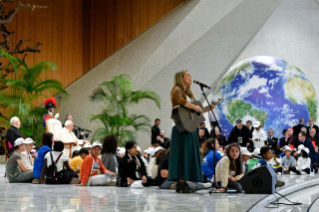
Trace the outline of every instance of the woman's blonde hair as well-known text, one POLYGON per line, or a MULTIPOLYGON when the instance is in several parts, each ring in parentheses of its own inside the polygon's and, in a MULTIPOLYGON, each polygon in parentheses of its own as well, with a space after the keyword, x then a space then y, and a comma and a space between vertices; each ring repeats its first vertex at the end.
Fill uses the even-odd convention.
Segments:
POLYGON ((184 83, 183 79, 187 71, 188 72, 187 70, 186 70, 185 70, 178 72, 175 74, 174 81, 174 87, 177 86, 181 88, 183 92, 185 92, 190 98, 194 100, 194 95, 191 90, 191 89, 189 85, 186 89, 186 91, 184 91, 184 83))

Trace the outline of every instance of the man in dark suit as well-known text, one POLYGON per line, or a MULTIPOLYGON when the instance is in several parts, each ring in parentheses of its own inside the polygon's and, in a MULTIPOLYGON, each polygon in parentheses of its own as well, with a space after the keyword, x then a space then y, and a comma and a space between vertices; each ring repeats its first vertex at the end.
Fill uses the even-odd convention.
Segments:
POLYGON ((294 153, 295 150, 296 152, 299 145, 299 143, 298 136, 295 136, 294 133, 293 128, 288 128, 287 132, 286 133, 285 139, 282 139, 280 145, 282 147, 286 145, 287 145, 291 148, 294 153))
POLYGON ((155 119, 155 124, 151 129, 151 144, 153 145, 157 143, 157 138, 160 134, 160 130, 161 131, 159 127, 160 123, 160 119, 156 118, 158 119, 155 119))
POLYGON ((316 129, 314 128, 313 127, 310 131, 310 136, 309 134, 308 138, 312 143, 314 147, 316 152, 318 153, 319 140, 319 136, 316 135, 316 129))
POLYGON ((299 132, 300 132, 302 127, 306 127, 304 124, 304 119, 302 118, 300 118, 297 126, 296 124, 293 128, 293 133, 294 131, 293 135, 298 137, 299 132))
POLYGON ((232 129, 229 135, 227 142, 227 144, 234 143, 239 143, 239 145, 243 147, 248 147, 246 148, 250 150, 248 151, 253 151, 254 147, 253 143, 249 138, 249 128, 242 124, 242 120, 240 119, 239 118, 236 122, 236 126, 232 129))
POLYGON ((20 133, 18 129, 20 128, 20 121, 18 117, 15 116, 10 119, 10 121, 11 127, 7 130, 6 135, 6 139, 9 150, 8 148, 8 154, 12 152, 14 148, 14 144, 16 139, 24 136, 20 133))
POLYGON ((266 141, 265 140, 265 145, 267 145, 271 150, 275 150, 277 148, 278 138, 273 136, 274 132, 273 129, 268 129, 268 137, 266 141))
MULTIPOLYGON (((317 153, 314 148, 312 142, 311 143, 310 139, 306 138, 306 133, 302 132, 301 131, 298 135, 299 144, 302 144, 309 149, 309 156, 311 159, 311 164, 316 163, 318 161, 318 157, 317 153)), ((294 156, 298 156, 299 155, 297 151, 295 154, 294 152, 294 156)))
POLYGON ((319 130, 318 126, 314 124, 314 122, 312 118, 308 118, 310 119, 308 120, 309 126, 307 128, 307 133, 309 137, 310 133, 310 131, 313 127, 316 131, 316 134, 318 134, 319 130))
POLYGON ((279 143, 278 141, 277 146, 278 149, 283 147, 285 145, 285 141, 287 133, 287 129, 284 129, 282 133, 283 133, 283 137, 279 139, 279 143))
POLYGON ((252 138, 252 134, 254 130, 253 126, 252 125, 252 121, 251 120, 247 120, 246 123, 247 128, 248 126, 249 132, 249 138, 252 138))

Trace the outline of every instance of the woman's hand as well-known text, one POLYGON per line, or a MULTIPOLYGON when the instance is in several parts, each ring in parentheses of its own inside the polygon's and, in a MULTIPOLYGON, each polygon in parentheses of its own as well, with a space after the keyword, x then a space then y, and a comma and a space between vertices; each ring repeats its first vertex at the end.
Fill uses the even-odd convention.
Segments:
POLYGON ((112 172, 109 173, 113 176, 111 177, 116 177, 116 174, 112 172))
POLYGON ((147 179, 144 175, 142 178, 142 183, 146 183, 147 181, 147 179))
POLYGON ((213 109, 217 106, 216 105, 212 103, 211 106, 212 110, 213 109))
POLYGON ((202 108, 198 106, 195 106, 194 110, 197 112, 201 112, 202 110, 202 108))
POLYGON ((223 188, 219 188, 221 189, 217 189, 214 191, 220 192, 224 192, 226 190, 223 188))
POLYGON ((82 184, 81 184, 77 184, 74 186, 86 186, 82 184))

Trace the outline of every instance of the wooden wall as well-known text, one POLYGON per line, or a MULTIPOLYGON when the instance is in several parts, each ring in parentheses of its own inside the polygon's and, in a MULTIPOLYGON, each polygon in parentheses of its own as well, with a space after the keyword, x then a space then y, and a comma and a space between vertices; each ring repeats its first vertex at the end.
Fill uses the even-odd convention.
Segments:
POLYGON ((83 24, 84 28, 83 59, 83 67, 85 71, 89 70, 98 64, 108 56, 145 30, 186 0, 106 0, 93 0, 91 1, 84 1, 83 15, 85 15, 83 24))
MULTIPOLYGON (((23 3, 28 3, 38 5, 46 5, 48 9, 36 9, 33 11, 22 7, 11 23, 7 25, 7 30, 17 32, 10 36, 11 49, 12 51, 21 39, 31 39, 31 42, 24 44, 24 46, 34 46, 37 41, 43 43, 40 53, 28 53, 26 60, 27 65, 31 65, 39 61, 51 61, 57 64, 58 70, 49 74, 49 77, 58 80, 66 87, 74 81, 124 45, 160 19, 179 5, 186 0, 24 0, 23 3)), ((8 9, 15 8, 14 4, 5 3, 8 9)), ((14 55, 22 58, 22 56, 14 55)))

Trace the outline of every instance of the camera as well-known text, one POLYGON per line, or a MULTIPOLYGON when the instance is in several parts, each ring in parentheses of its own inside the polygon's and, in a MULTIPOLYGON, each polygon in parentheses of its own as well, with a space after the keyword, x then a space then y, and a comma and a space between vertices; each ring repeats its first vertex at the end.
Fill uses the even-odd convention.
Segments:
POLYGON ((77 126, 74 126, 74 128, 76 132, 76 134, 75 132, 76 136, 80 139, 82 139, 86 138, 86 140, 89 136, 89 133, 91 133, 91 131, 77 126), (84 136, 81 135, 81 133, 84 133, 84 136))

